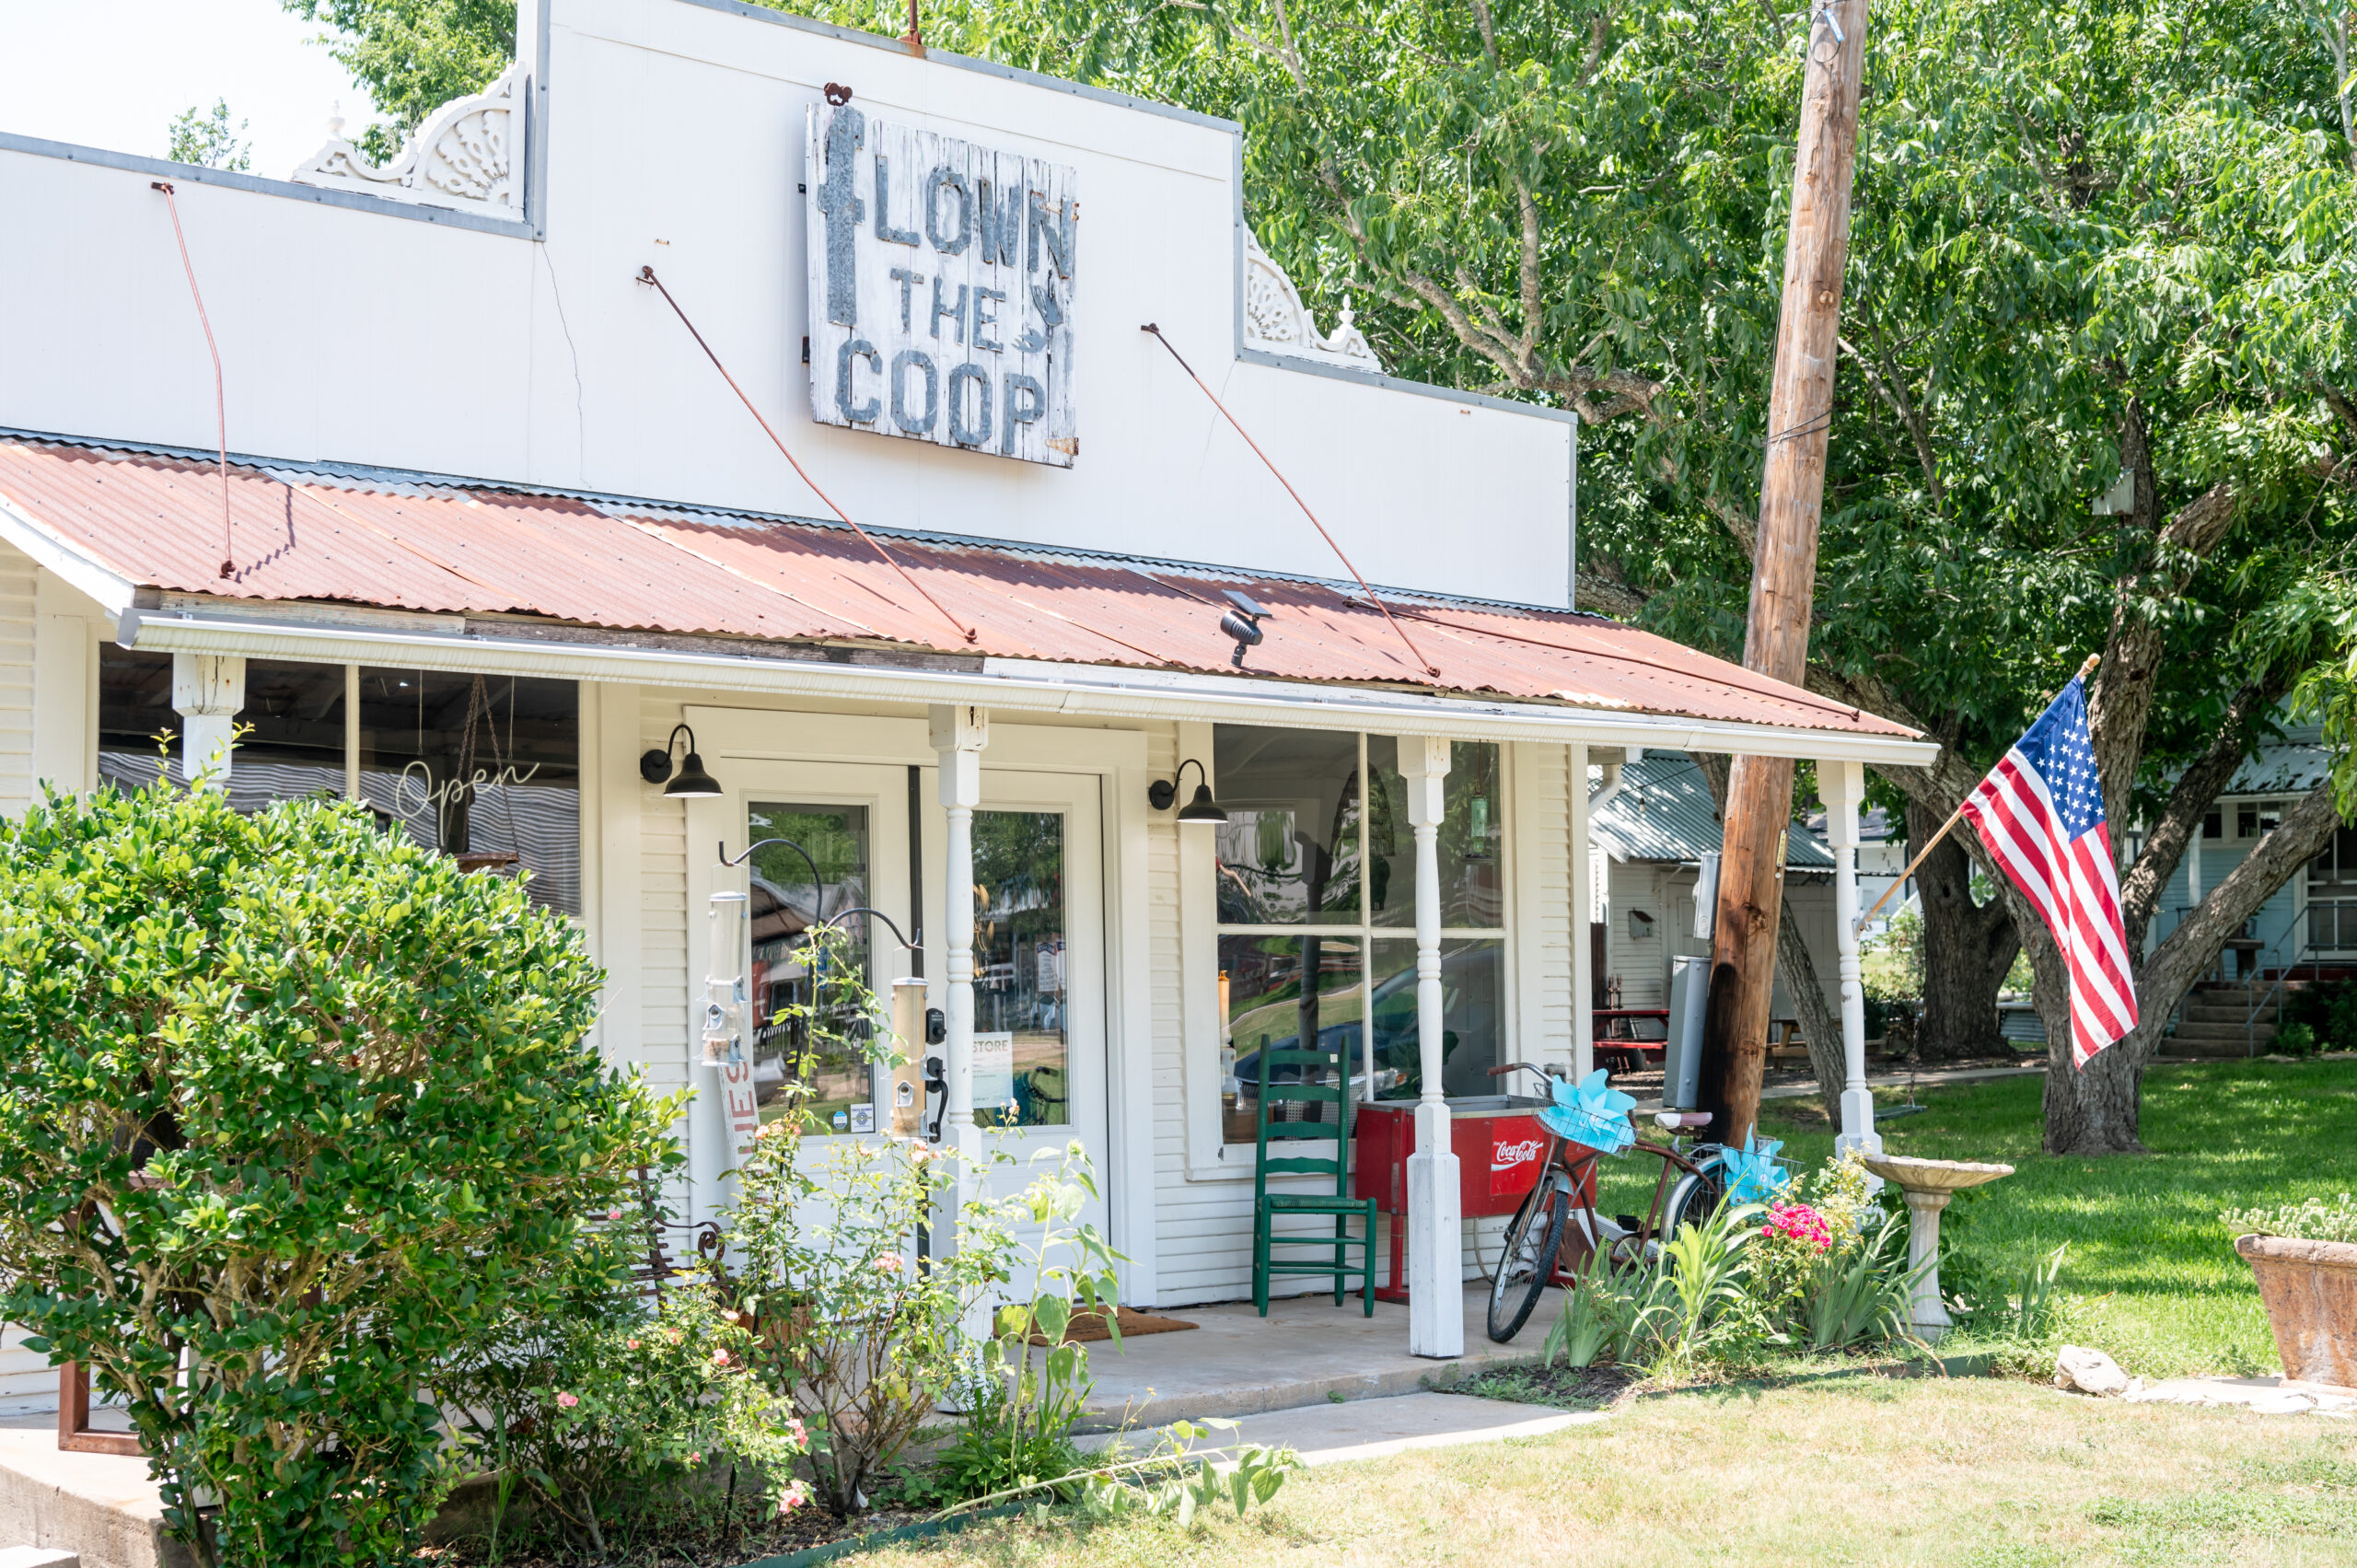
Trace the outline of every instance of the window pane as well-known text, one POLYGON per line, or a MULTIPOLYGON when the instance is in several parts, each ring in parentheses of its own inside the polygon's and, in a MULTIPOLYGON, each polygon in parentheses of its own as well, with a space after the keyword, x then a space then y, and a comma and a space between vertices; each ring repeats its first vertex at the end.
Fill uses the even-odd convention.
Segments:
POLYGON ((519 868, 529 873, 528 890, 534 902, 572 916, 580 913, 578 687, 568 681, 366 668, 360 670, 362 795, 388 823, 399 823, 418 843, 497 869, 519 868))
POLYGON ((1358 924, 1359 836, 1358 740, 1355 735, 1218 725, 1214 736, 1214 791, 1230 819, 1215 830, 1219 919, 1223 924, 1358 924))
MULTIPOLYGON (((1360 943, 1353 939, 1326 936, 1226 935, 1219 943, 1223 1022, 1222 1116, 1225 1142, 1255 1142, 1262 1051, 1292 1049, 1306 1039, 1345 1055, 1351 1063, 1354 1093, 1365 1098, 1360 1022, 1362 1005, 1360 943)), ((1270 1067, 1272 1082, 1296 1069, 1270 1067)))
POLYGON ((865 807, 749 802, 746 842, 784 839, 753 850, 750 859, 750 953, 749 972, 756 1098, 765 1122, 787 1113, 798 1085, 815 1132, 872 1132, 872 1071, 865 1051, 868 1022, 840 987, 844 979, 868 980, 872 935, 864 917, 842 923, 848 944, 834 952, 848 961, 837 974, 813 977, 804 934, 819 919, 866 904, 869 880, 868 823, 865 807), (826 1025, 813 1040, 809 1014, 814 1003, 826 1025), (865 1125, 854 1129, 855 1106, 869 1108, 865 1125))
MULTIPOLYGON (((236 722, 251 729, 236 746, 226 796, 235 809, 252 813, 275 801, 324 796, 341 799, 345 789, 343 666, 254 659, 246 666, 246 704, 236 722)), ((168 776, 176 784, 186 784, 180 714, 172 707, 172 655, 101 645, 99 770, 102 782, 134 789, 154 781, 158 765, 157 735, 168 736, 168 776)))
MULTIPOLYGON (((1492 743, 1459 742, 1452 745, 1450 771, 1444 783, 1444 819, 1437 835, 1443 925, 1447 927, 1498 928, 1504 924, 1501 863, 1504 847, 1499 747, 1492 743)), ((1368 766, 1374 781, 1368 815, 1369 891, 1373 923, 1379 927, 1412 928, 1415 918, 1416 863, 1413 830, 1407 818, 1405 783, 1397 768, 1398 742, 1390 737, 1368 737, 1368 766)))
POLYGON ((978 1123, 986 1126, 1065 1125, 1070 1121, 1064 974, 1066 906, 1062 860, 1064 817, 1059 812, 977 810, 973 820, 975 959, 972 1098, 978 1123))
MULTIPOLYGON (((1502 1061, 1504 1003, 1504 943, 1494 938, 1446 940, 1441 947, 1444 1035, 1443 1046, 1444 1092, 1452 1098, 1505 1092, 1487 1071, 1502 1061)), ((1379 1082, 1389 1081, 1376 1098, 1411 1099, 1421 1096, 1421 1051, 1417 1011, 1416 948, 1411 941, 1393 938, 1376 941, 1371 976, 1371 1017, 1379 1082)))

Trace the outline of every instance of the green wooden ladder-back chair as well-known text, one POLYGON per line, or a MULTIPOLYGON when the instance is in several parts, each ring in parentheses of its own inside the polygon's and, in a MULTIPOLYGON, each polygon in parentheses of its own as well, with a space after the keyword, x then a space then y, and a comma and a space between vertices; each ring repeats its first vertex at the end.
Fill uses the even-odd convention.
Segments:
POLYGON ((1254 1300, 1261 1315, 1267 1316, 1272 1275, 1332 1275, 1334 1304, 1341 1306, 1352 1276, 1359 1278, 1365 1315, 1372 1317, 1376 1202, 1349 1196, 1349 1155, 1353 1109, 1344 1053, 1322 1049, 1272 1049, 1265 1045, 1260 1051, 1255 1183, 1254 1300), (1331 1177, 1332 1193, 1271 1192, 1270 1177, 1331 1177), (1306 1231, 1279 1232, 1274 1222, 1282 1215, 1333 1216, 1332 1235, 1306 1231), (1333 1144, 1331 1158, 1285 1153, 1285 1146, 1313 1141, 1333 1144), (1280 1120, 1275 1111, 1283 1105, 1298 1105, 1318 1120, 1280 1120), (1299 1069, 1296 1079, 1272 1082, 1272 1069, 1299 1069), (1352 1216, 1362 1221, 1358 1233, 1352 1234, 1352 1216), (1313 1254, 1271 1256, 1279 1250, 1313 1254))

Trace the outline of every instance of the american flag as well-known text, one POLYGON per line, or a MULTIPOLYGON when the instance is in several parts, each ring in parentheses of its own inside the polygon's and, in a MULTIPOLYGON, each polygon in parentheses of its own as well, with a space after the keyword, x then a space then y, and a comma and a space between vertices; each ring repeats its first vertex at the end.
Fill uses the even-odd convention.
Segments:
POLYGON ((2073 1052, 2078 1067, 2136 1027, 2137 1008, 2114 860, 2087 717, 2082 679, 2074 678, 1966 800, 1961 809, 2008 878, 2037 907, 2061 949, 2069 971, 2073 1052))

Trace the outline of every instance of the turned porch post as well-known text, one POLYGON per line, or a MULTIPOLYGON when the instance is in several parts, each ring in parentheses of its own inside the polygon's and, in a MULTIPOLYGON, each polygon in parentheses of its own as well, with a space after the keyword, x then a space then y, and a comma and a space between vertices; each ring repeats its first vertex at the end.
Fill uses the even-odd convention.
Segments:
POLYGON ((1403 737, 1397 741, 1416 855, 1417 1015, 1422 1090, 1416 1112, 1416 1150, 1407 1162, 1409 1227, 1410 1353, 1446 1359, 1463 1354, 1461 1203, 1457 1158, 1453 1152, 1450 1116, 1445 1098, 1440 878, 1436 836, 1444 815, 1444 781, 1450 766, 1450 743, 1446 739, 1403 737))

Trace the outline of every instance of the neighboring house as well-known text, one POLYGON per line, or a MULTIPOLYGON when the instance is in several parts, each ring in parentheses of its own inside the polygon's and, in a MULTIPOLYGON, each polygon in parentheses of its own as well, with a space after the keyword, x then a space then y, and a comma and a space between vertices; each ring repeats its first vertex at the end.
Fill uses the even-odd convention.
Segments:
MULTIPOLYGON (((2205 817, 2200 834, 2187 852, 2146 934, 2148 952, 2167 937, 2190 910, 2234 871, 2293 804, 2323 780, 2330 767, 2330 754, 2316 726, 2290 729, 2282 740, 2267 745, 2243 765, 2205 817)), ((2357 831, 2343 827, 2329 849, 2276 891, 2246 925, 2244 935, 2222 958, 2222 979, 2314 964, 2357 965, 2357 831)), ((2141 835, 2131 835, 2131 847, 2141 847, 2141 835)))
MULTIPOLYGON (((1589 806, 1597 911, 1604 935, 1595 970, 1600 987, 1617 981, 1620 1005, 1635 1009, 1667 1006, 1673 960, 1679 956, 1708 956, 1710 941, 1694 935, 1696 891, 1702 855, 1719 852, 1723 830, 1709 785, 1697 765, 1683 752, 1658 752, 1621 764, 1608 764, 1589 806)), ((1786 900, 1808 947, 1829 1009, 1838 1016, 1840 1006, 1831 854, 1817 830, 1794 831, 1787 840, 1786 900)), ((1780 970, 1771 1013, 1777 1021, 1797 1016, 1780 970)), ((1887 873, 1872 884, 1861 869, 1859 895, 1864 906, 1892 880, 1887 873)), ((1877 811, 1862 821, 1862 836, 1883 833, 1877 811)))

